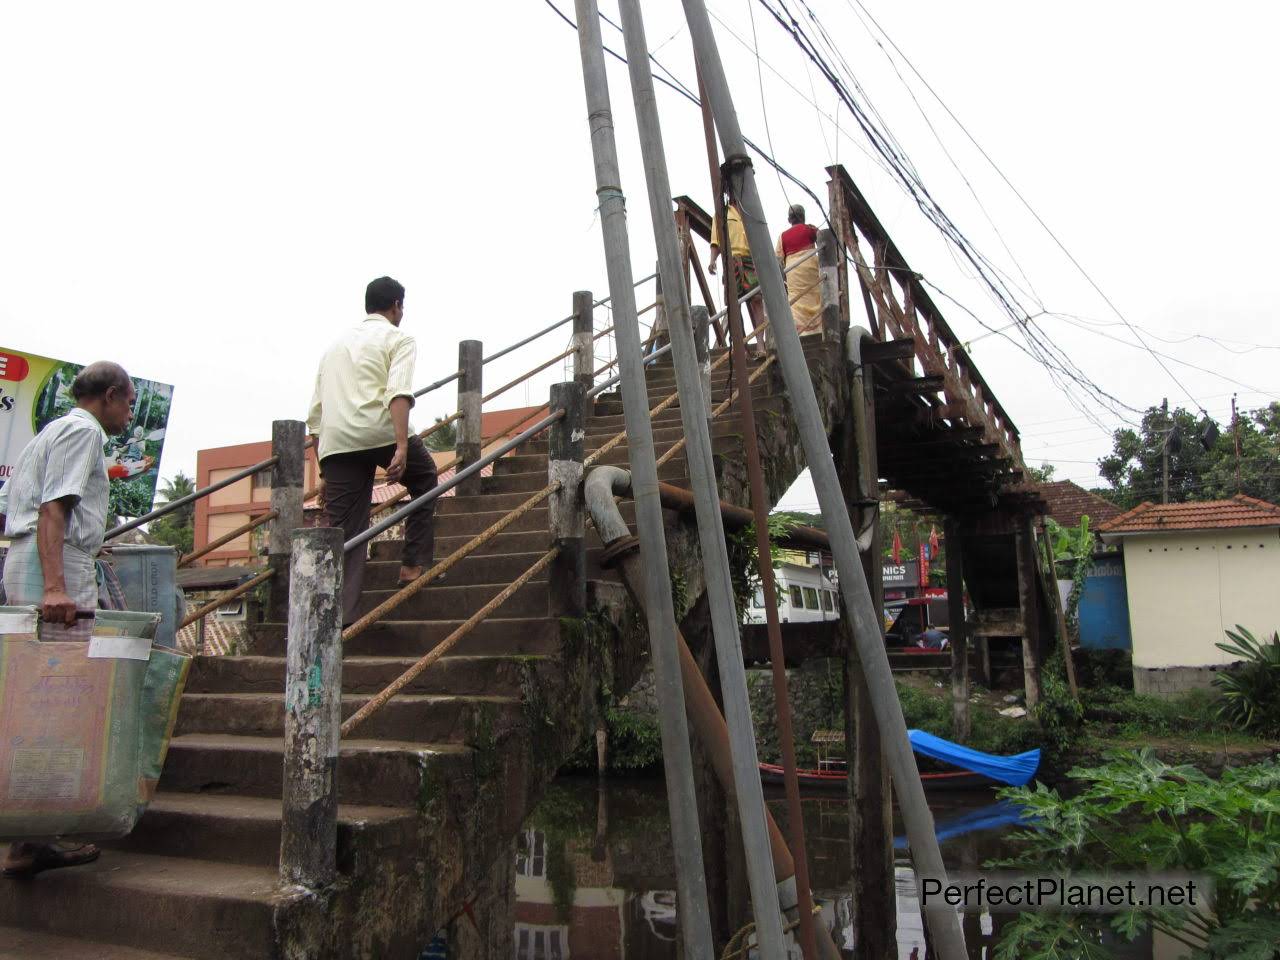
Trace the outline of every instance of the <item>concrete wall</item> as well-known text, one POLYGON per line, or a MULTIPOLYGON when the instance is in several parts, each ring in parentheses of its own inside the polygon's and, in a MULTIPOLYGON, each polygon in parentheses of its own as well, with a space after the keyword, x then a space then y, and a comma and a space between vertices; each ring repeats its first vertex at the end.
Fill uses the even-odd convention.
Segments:
POLYGON ((1141 671, 1212 667, 1230 662, 1230 658, 1214 645, 1225 639, 1225 631, 1240 623, 1260 637, 1280 628, 1280 531, 1275 528, 1246 529, 1128 536, 1124 540, 1127 592, 1132 631, 1135 683, 1141 671))

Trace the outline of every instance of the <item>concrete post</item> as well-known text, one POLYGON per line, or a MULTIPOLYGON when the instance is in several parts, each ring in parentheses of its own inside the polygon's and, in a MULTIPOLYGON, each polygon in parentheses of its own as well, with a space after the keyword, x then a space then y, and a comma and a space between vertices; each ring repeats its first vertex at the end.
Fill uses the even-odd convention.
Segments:
POLYGON ((305 447, 306 427, 302 421, 278 420, 272 424, 272 455, 278 458, 271 475, 271 508, 277 515, 268 527, 268 565, 276 573, 270 582, 267 617, 269 622, 282 623, 288 618, 289 596, 289 561, 292 532, 303 526, 303 491, 306 457, 305 447))
MULTIPOLYGON (((480 460, 483 443, 481 425, 483 344, 476 340, 464 340, 459 343, 458 369, 462 372, 458 381, 458 407, 462 417, 457 421, 456 438, 457 471, 460 472, 480 460)), ((475 496, 481 493, 481 477, 478 473, 457 485, 457 496, 475 496)))
POLYGON ((817 245, 819 268, 819 285, 822 307, 822 336, 825 341, 839 338, 841 326, 841 305, 840 267, 842 260, 839 254, 839 247, 831 230, 823 229, 818 232, 817 245))
POLYGON ((945 524, 946 569, 949 619, 949 638, 952 656, 952 675, 953 737, 957 742, 966 743, 971 733, 968 625, 965 618, 962 555, 962 542, 958 524, 949 518, 945 524))
POLYGON ((584 391, 591 390, 594 359, 593 346, 594 300, 591 291, 576 291, 573 296, 573 322, 572 326, 573 374, 574 381, 583 385, 584 391))
POLYGON ((585 555, 585 513, 582 496, 584 449, 584 385, 576 381, 551 385, 549 405, 551 413, 563 408, 565 416, 551 426, 549 436, 548 481, 561 483, 561 488, 549 498, 550 531, 553 543, 560 547, 560 552, 550 569, 550 593, 554 615, 581 618, 586 610, 585 555))
POLYGON ((282 815, 279 869, 282 883, 316 889, 332 885, 336 876, 337 769, 341 720, 343 535, 338 527, 296 529, 293 537, 286 668, 282 815))
POLYGON ((709 352, 710 319, 708 309, 704 306, 690 306, 690 314, 694 340, 695 354, 699 368, 705 415, 709 421, 713 409, 711 379, 711 364, 709 352))

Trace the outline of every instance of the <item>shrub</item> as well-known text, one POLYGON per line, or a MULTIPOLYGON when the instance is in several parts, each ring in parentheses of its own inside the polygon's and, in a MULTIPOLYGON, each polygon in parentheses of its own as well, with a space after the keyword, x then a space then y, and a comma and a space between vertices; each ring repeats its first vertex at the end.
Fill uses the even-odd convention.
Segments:
POLYGON ((1260 641, 1241 625, 1236 625, 1236 632, 1226 631, 1231 642, 1216 644, 1218 648, 1242 661, 1214 677, 1214 684, 1222 692, 1221 715, 1238 727, 1265 735, 1280 734, 1280 633, 1274 633, 1269 642, 1260 641))
POLYGON ((1112 914, 1024 913, 1003 929, 995 954, 997 960, 1056 960, 1068 957, 1110 957, 1100 946, 1106 926, 1128 941, 1151 928, 1189 947, 1197 960, 1273 960, 1280 935, 1280 846, 1271 822, 1280 806, 1280 765, 1274 761, 1226 770, 1219 781, 1190 766, 1171 766, 1145 751, 1108 753, 1106 765, 1069 772, 1079 791, 1068 797, 1042 786, 1001 791, 1001 796, 1022 805, 1034 826, 1012 836, 1020 852, 999 866, 1046 872, 1183 871, 1207 875, 1214 885, 1212 909, 1201 914, 1172 908, 1112 914))
POLYGON ((1076 747, 1082 735, 1083 708, 1080 702, 1072 696, 1068 687, 1056 669, 1045 669, 1042 674, 1041 697, 1033 713, 1040 728, 1042 747, 1051 764, 1060 761, 1076 747))

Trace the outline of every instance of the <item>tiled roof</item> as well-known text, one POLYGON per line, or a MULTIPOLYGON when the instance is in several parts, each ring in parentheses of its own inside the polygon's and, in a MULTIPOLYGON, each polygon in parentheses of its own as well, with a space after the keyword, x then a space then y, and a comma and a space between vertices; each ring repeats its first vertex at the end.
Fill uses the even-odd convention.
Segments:
POLYGON ((1048 515, 1064 527, 1078 527, 1084 514, 1089 516, 1091 527, 1097 529, 1098 525, 1119 516, 1123 511, 1120 507, 1102 497, 1087 490, 1072 481, 1067 480, 1046 482, 1038 485, 1041 494, 1048 505, 1048 515))
POLYGON ((1243 495, 1238 495, 1228 500, 1195 502, 1161 505, 1145 502, 1101 525, 1098 529, 1102 534, 1113 534, 1191 530, 1280 526, 1280 507, 1265 501, 1243 495))
POLYGON ((244 622, 228 621, 220 621, 212 616, 205 618, 204 649, 198 649, 200 623, 193 623, 179 630, 176 636, 178 650, 194 655, 227 655, 234 649, 243 649, 246 638, 246 628, 244 622))

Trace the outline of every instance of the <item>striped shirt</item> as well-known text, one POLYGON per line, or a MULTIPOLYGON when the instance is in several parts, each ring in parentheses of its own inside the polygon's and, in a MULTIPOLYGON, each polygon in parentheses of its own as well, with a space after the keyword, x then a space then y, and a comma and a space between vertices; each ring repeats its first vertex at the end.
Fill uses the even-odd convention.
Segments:
POLYGON ((109 486, 104 453, 105 435, 98 421, 89 411, 76 407, 66 415, 49 423, 18 456, 11 479, 0 490, 0 513, 7 516, 5 535, 18 538, 36 532, 40 505, 65 498, 74 498, 66 527, 65 542, 91 556, 96 555, 103 542, 108 512, 109 486))
POLYGON ((350 330, 327 350, 320 364, 307 423, 308 432, 319 437, 318 457, 322 459, 333 454, 373 449, 395 444, 395 432, 389 411, 391 400, 403 396, 413 402, 413 380, 416 352, 415 340, 380 314, 369 314, 361 325, 350 330))

